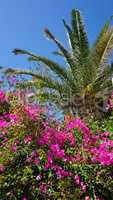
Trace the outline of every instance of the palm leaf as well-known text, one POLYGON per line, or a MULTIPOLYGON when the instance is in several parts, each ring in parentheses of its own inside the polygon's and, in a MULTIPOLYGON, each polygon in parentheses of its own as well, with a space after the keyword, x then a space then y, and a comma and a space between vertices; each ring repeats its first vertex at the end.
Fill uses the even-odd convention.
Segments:
POLYGON ((88 40, 83 21, 81 16, 80 11, 76 10, 72 10, 72 37, 71 35, 73 46, 74 46, 73 50, 74 52, 74 56, 75 56, 77 61, 78 67, 83 78, 83 82, 84 86, 85 86, 91 82, 93 74, 92 73, 92 66, 88 64, 89 54, 90 53, 88 40))
POLYGON ((79 75, 78 75, 81 80, 81 84, 85 85, 84 86, 84 87, 91 82, 93 74, 92 71, 92 66, 88 64, 89 50, 89 45, 86 32, 85 31, 84 25, 82 19, 80 12, 77 10, 72 10, 72 28, 67 24, 65 20, 63 20, 63 23, 68 35, 69 43, 70 44, 73 55, 73 59, 75 60, 76 64, 76 71, 77 71, 79 75))
POLYGON ((108 65, 108 61, 112 54, 113 48, 113 27, 109 29, 106 34, 106 38, 108 38, 108 40, 106 44, 106 46, 103 52, 100 62, 101 66, 104 66, 105 67, 107 63, 108 65))
MULTIPOLYGON (((85 31, 85 30, 82 18, 80 12, 81 11, 75 10, 73 8, 72 13, 72 30, 74 43, 73 41, 74 45, 75 43, 75 48, 73 49, 77 50, 76 49, 78 46, 81 56, 82 54, 81 58, 82 56, 85 60, 89 55, 89 45, 87 35, 85 31)), ((75 52, 75 56, 76 56, 76 52, 75 52)))
POLYGON ((92 83, 93 89, 94 87, 95 92, 101 91, 101 89, 103 86, 103 84, 105 88, 106 83, 110 82, 109 83, 111 86, 112 84, 112 80, 111 82, 110 77, 113 73, 113 66, 111 66, 113 65, 109 66, 102 71, 102 72, 98 74, 98 76, 94 82, 92 83))
POLYGON ((28 61, 35 61, 39 62, 37 61, 41 62, 47 66, 51 70, 56 74, 62 79, 66 81, 70 86, 74 84, 73 83, 68 75, 68 72, 65 70, 67 69, 65 69, 55 62, 45 57, 44 57, 37 55, 34 54, 28 51, 19 49, 15 49, 14 48, 13 53, 15 53, 15 55, 21 54, 25 54, 31 57, 27 58, 30 60, 28 61))
POLYGON ((53 51, 53 53, 52 51, 53 55, 57 55, 63 57, 64 57, 62 53, 59 51, 53 51))
POLYGON ((46 91, 44 92, 40 92, 36 94, 39 99, 44 99, 45 102, 48 102, 49 101, 53 103, 59 107, 63 106, 62 105, 62 101, 60 97, 57 93, 51 93, 46 91))
POLYGON ((4 74, 7 75, 15 75, 13 74, 19 75, 23 75, 21 74, 26 75, 27 75, 40 79, 41 78, 39 74, 33 73, 32 71, 26 70, 20 70, 12 68, 8 68, 4 70, 4 74))
MULTIPOLYGON (((63 23, 66 31, 67 33, 69 45, 73 54, 73 59, 74 57, 74 51, 75 47, 72 34, 72 30, 70 26, 68 25, 64 19, 63 18, 63 23)), ((77 49, 77 46, 76 47, 77 49)), ((76 60, 75 59, 75 61, 76 61, 76 60)))
POLYGON ((100 41, 103 36, 107 31, 108 30, 112 19, 113 19, 113 14, 106 22, 104 26, 99 34, 99 36, 98 36, 96 41, 93 46, 93 49, 95 49, 97 45, 100 41))
POLYGON ((75 62, 73 61, 72 56, 63 45, 64 44, 60 44, 62 43, 56 39, 50 31, 49 31, 46 27, 44 31, 48 39, 49 38, 51 40, 53 40, 57 45, 64 56, 72 69, 73 70, 74 65, 75 67, 75 62))
POLYGON ((107 51, 107 53, 110 52, 111 51, 111 49, 110 47, 110 51, 109 50, 108 52, 109 44, 111 47, 112 34, 112 26, 109 30, 110 23, 113 17, 112 15, 110 18, 105 24, 97 39, 97 40, 94 44, 91 51, 90 58, 92 64, 95 68, 95 72, 96 70, 95 74, 96 74, 98 67, 99 69, 100 64, 103 65, 104 61, 104 54, 105 56, 107 51))
POLYGON ((44 57, 37 55, 34 54, 28 51, 19 49, 14 49, 13 52, 15 55, 21 54, 25 54, 29 56, 30 56, 29 59, 31 61, 39 61, 45 64, 46 65, 54 72, 58 75, 67 80, 68 77, 67 76, 66 70, 61 67, 60 65, 53 61, 45 57, 44 57))
POLYGON ((47 37, 48 38, 55 42, 59 48, 65 58, 71 69, 74 77, 76 80, 77 86, 78 84, 78 89, 80 88, 82 84, 81 85, 81 80, 82 80, 81 76, 79 72, 81 71, 76 68, 76 64, 72 56, 73 55, 69 53, 65 48, 53 35, 50 31, 46 28, 44 31, 47 37))
POLYGON ((62 79, 64 80, 65 78, 66 82, 68 80, 69 81, 68 75, 66 69, 62 68, 60 65, 53 61, 45 57, 39 56, 35 56, 37 57, 29 57, 29 60, 32 61, 39 61, 46 65, 56 74, 62 79))
MULTIPOLYGON (((33 83, 34 81, 34 85, 35 87, 37 83, 37 86, 40 81, 40 88, 49 88, 59 91, 59 93, 62 93, 63 92, 65 87, 63 87, 65 86, 57 81, 51 79, 50 77, 44 76, 38 73, 37 74, 30 71, 18 70, 11 70, 11 73, 16 74, 20 74, 29 75, 35 78, 34 79, 33 83)), ((29 85, 29 83, 31 84, 32 82, 28 82, 29 85)), ((9 75, 9 71, 8 69, 8 73, 9 75)), ((6 72, 7 74, 7 71, 6 72)))

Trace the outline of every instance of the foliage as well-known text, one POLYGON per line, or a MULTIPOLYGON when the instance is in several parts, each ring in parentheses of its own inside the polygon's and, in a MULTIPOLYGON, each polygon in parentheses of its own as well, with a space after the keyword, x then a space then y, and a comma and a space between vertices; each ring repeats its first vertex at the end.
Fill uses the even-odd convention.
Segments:
POLYGON ((65 20, 63 20, 64 27, 68 36, 69 50, 67 50, 59 40, 55 38, 53 34, 46 28, 45 30, 45 34, 47 38, 55 43, 59 50, 59 51, 54 54, 59 55, 65 59, 65 66, 62 66, 50 59, 43 56, 37 55, 25 50, 18 49, 14 49, 13 53, 16 55, 20 54, 24 54, 28 56, 29 61, 37 62, 41 70, 44 63, 45 68, 49 70, 49 73, 45 74, 42 73, 38 70, 35 71, 17 70, 11 68, 6 70, 6 74, 24 74, 29 75, 33 77, 33 79, 24 83, 24 87, 34 87, 37 89, 36 92, 38 96, 48 101, 50 101, 62 109, 65 113, 69 112, 70 113, 77 114, 82 117, 89 115, 97 118, 101 117, 105 112, 104 102, 110 94, 112 87, 112 83, 109 77, 112 75, 113 69, 113 64, 110 65, 111 58, 113 47, 113 26, 110 26, 110 23, 113 17, 112 15, 106 22, 97 39, 93 46, 90 49, 87 36, 81 14, 79 10, 72 10, 71 17, 71 26, 67 24, 65 20))
MULTIPOLYGON (((0 123, 0 195, 0 199, 4 200, 15 199, 23 200, 30 199, 73 199, 86 199, 84 200, 93 199, 104 199, 102 200, 113 199, 113 171, 112 167, 113 163, 113 140, 112 133, 104 130, 100 132, 93 128, 93 131, 82 121, 78 118, 74 118, 70 115, 65 117, 64 121, 62 123, 54 119, 48 119, 45 114, 45 111, 37 105, 25 105, 18 101, 12 101, 11 94, 6 97, 5 93, 2 92, 0 97, 3 101, 7 99, 7 102, 10 103, 10 111, 1 116, 0 123)), ((113 128, 111 123, 111 128, 113 128)))
POLYGON ((113 131, 113 125, 112 127, 113 121, 113 92, 110 97, 106 103, 106 107, 107 111, 106 114, 106 118, 102 118, 102 120, 95 120, 95 121, 91 119, 86 120, 88 121, 89 128, 90 126, 91 128, 94 132, 97 131, 99 132, 97 133, 108 130, 110 132, 111 132, 112 135, 113 131))

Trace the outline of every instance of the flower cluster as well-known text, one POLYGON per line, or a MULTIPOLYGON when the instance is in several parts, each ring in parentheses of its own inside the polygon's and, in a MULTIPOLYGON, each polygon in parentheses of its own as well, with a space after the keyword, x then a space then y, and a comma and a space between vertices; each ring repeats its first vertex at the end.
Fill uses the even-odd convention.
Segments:
MULTIPOLYGON (((53 125, 50 120, 41 120, 41 114, 44 112, 39 105, 31 105, 33 106, 25 105, 26 106, 16 105, 15 109, 11 109, 9 114, 7 114, 7 119, 3 117, 0 121, 0 167, 1 179, 0 184, 1 198, 11 198, 11 195, 18 199, 28 199, 30 194, 32 199, 45 199, 50 198, 57 199, 62 196, 65 199, 62 195, 64 190, 66 195, 73 195, 73 199, 78 193, 80 198, 76 197, 76 199, 86 199, 84 200, 93 199, 105 199, 103 194, 99 191, 104 191, 103 188, 108 187, 111 192, 113 189, 112 179, 113 175, 112 169, 113 161, 113 139, 110 132, 92 132, 86 124, 78 118, 65 118, 64 122, 58 124, 58 121, 53 125), (16 169, 14 175, 13 172, 12 168, 16 169)), ((1 99, 5 99, 5 95, 1 95, 1 99)))

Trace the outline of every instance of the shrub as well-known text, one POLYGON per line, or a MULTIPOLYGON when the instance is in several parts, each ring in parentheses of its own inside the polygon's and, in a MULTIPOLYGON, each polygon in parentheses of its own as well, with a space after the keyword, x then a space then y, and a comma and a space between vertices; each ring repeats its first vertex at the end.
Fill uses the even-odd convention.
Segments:
MULTIPOLYGON (((10 112, 3 115, 0 121, 0 174, 0 199, 4 200, 9 199, 28 200, 35 199, 78 199, 76 200, 83 199, 87 200, 90 199, 113 199, 113 171, 112 167, 113 163, 113 140, 111 132, 98 130, 96 128, 97 125, 93 126, 93 131, 83 122, 78 118, 66 117, 62 123, 54 120, 48 120, 42 108, 38 105, 24 105, 18 102, 13 106, 10 99, 9 101, 10 105, 10 112)), ((113 128, 111 123, 111 128, 113 128)))

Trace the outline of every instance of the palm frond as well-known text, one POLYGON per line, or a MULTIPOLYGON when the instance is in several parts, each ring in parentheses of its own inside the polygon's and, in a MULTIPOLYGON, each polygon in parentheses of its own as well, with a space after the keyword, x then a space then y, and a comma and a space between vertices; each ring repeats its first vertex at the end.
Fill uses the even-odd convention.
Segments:
POLYGON ((58 83, 50 82, 50 79, 48 82, 37 80, 31 80, 33 81, 28 81, 21 83, 17 85, 17 88, 22 89, 29 88, 33 88, 31 87, 35 88, 35 94, 38 98, 40 101, 40 99, 44 99, 45 102, 48 101, 46 102, 50 101, 54 103, 55 105, 59 107, 60 105, 60 109, 63 105, 65 101, 66 102, 68 100, 69 96, 69 94, 67 98, 67 88, 63 86, 63 87, 58 83))
POLYGON ((74 47, 73 52, 74 50, 74 56, 75 56, 77 61, 78 67, 79 68, 83 78, 83 81, 84 87, 92 81, 93 74, 92 71, 93 66, 89 65, 88 63, 90 51, 89 46, 89 44, 86 31, 85 32, 85 28, 80 11, 78 10, 73 9, 72 12, 72 42, 74 47))
POLYGON ((21 83, 17 84, 17 88, 22 89, 31 88, 35 88, 35 92, 34 94, 37 98, 38 96, 38 100, 42 100, 46 103, 50 101, 51 102, 55 104, 55 105, 59 107, 60 105, 61 107, 61 101, 62 103, 61 95, 60 97, 59 91, 56 90, 56 88, 54 88, 52 84, 50 85, 47 84, 47 86, 44 81, 44 85, 42 85, 42 81, 38 80, 30 80, 32 81, 28 81, 21 83), (53 91, 55 92, 48 91, 51 89, 55 90, 53 91))
POLYGON ((89 45, 87 35, 85 31, 84 23, 83 22, 80 11, 78 10, 73 9, 72 12, 72 26, 73 38, 75 45, 75 51, 78 46, 79 48, 80 54, 82 54, 82 56, 85 60, 89 55, 89 45))
POLYGON ((98 77, 96 78, 94 82, 92 82, 92 85, 95 91, 96 92, 102 91, 101 90, 101 89, 104 85, 104 88, 106 84, 106 87, 109 82, 109 85, 112 85, 112 81, 111 81, 110 77, 113 73, 113 66, 111 66, 113 65, 109 66, 102 71, 103 72, 98 73, 98 77))
POLYGON ((113 85, 111 81, 112 80, 107 80, 104 82, 103 83, 100 88, 101 90, 101 94, 104 90, 106 93, 106 95, 107 97, 110 96, 113 90, 113 85), (106 91, 107 91, 108 92, 106 92, 106 91))
POLYGON ((43 99, 44 99, 45 102, 48 102, 49 101, 55 104, 56 106, 61 107, 62 103, 62 101, 60 97, 57 93, 52 93, 45 91, 46 92, 42 91, 44 92, 40 92, 35 95, 40 99, 38 100, 43 99))
POLYGON ((79 72, 76 67, 76 64, 72 56, 73 55, 69 53, 61 43, 61 42, 56 39, 50 31, 46 28, 44 31, 47 37, 48 38, 55 42, 64 56, 71 69, 75 79, 76 79, 77 85, 80 86, 81 84, 80 85, 81 78, 78 76, 80 75, 79 72))
POLYGON ((45 57, 39 56, 38 55, 34 57, 32 56, 33 57, 29 57, 29 61, 37 61, 41 62, 46 65, 50 69, 62 79, 66 79, 64 80, 69 81, 68 79, 68 75, 66 69, 65 69, 55 62, 45 57))
MULTIPOLYGON (((63 20, 64 28, 65 28, 68 38, 69 45, 73 54, 73 58, 74 56, 74 52, 73 51, 75 47, 73 40, 72 34, 72 30, 70 26, 68 25, 64 19, 63 20)), ((76 61, 76 60, 75 59, 75 61, 76 61)))
POLYGON ((40 77, 40 75, 36 74, 31 71, 27 70, 20 70, 12 68, 8 68, 4 70, 4 74, 7 75, 15 75, 13 74, 18 75, 23 75, 21 74, 25 75, 28 75, 39 79, 40 77))
POLYGON ((73 61, 72 56, 68 51, 63 45, 61 42, 56 39, 50 31, 46 28, 45 28, 44 32, 45 32, 47 38, 49 38, 49 39, 54 41, 57 45, 64 56, 69 64, 72 69, 75 65, 75 62, 73 61))
POLYGON ((44 64, 51 70, 56 74, 62 79, 66 81, 69 85, 73 83, 69 81, 71 81, 65 68, 64 70, 64 67, 62 67, 57 63, 47 58, 42 56, 36 55, 28 51, 19 49, 14 49, 13 53, 17 54, 15 55, 21 54, 25 54, 31 57, 28 58, 29 61, 33 61, 42 62, 44 64))
POLYGON ((113 15, 111 16, 110 17, 106 22, 104 26, 100 32, 98 37, 97 38, 97 39, 93 46, 93 50, 97 45, 99 41, 100 41, 103 36, 107 31, 108 30, 112 19, 113 19, 113 15))
POLYGON ((62 53, 59 51, 53 51, 52 53, 53 55, 57 55, 63 57, 64 57, 62 53))
POLYGON ((17 48, 16 48, 14 49, 13 49, 12 53, 16 55, 25 54, 25 55, 34 56, 35 58, 35 55, 29 51, 17 48))
POLYGON ((100 65, 104 67, 106 66, 107 63, 108 65, 108 61, 111 56, 113 52, 113 27, 112 27, 107 31, 106 36, 108 39, 107 44, 106 42, 106 46, 104 50, 100 61, 100 65))
MULTIPOLYGON (((42 75, 39 73, 36 74, 30 71, 24 71, 22 70, 18 71, 20 70, 16 71, 15 69, 15 74, 24 74, 29 75, 35 78, 33 79, 35 80, 28 82, 28 86, 30 84, 34 84, 34 87, 41 88, 47 88, 55 90, 59 92, 59 93, 63 93, 65 89, 65 85, 57 81, 53 80, 49 77, 45 75, 42 75)), ((67 84, 66 86, 66 91, 67 89, 67 84)), ((27 86, 27 85, 25 82, 26 86, 27 86)))
POLYGON ((113 30, 112 26, 111 28, 109 28, 111 20, 112 20, 113 16, 110 17, 110 18, 105 24, 97 39, 97 40, 94 44, 91 50, 90 59, 92 63, 93 66, 94 64, 96 73, 98 69, 98 68, 103 65, 105 61, 104 58, 106 58, 106 54, 108 56, 109 53, 111 53, 112 47, 111 48, 112 44, 112 36, 113 30), (108 50, 109 48, 110 46, 110 50, 108 50))
POLYGON ((98 70, 100 72, 104 70, 104 68, 108 66, 108 62, 110 57, 112 53, 113 47, 113 29, 112 29, 108 31, 103 35, 104 36, 100 39, 102 40, 98 43, 95 53, 95 55, 93 55, 92 62, 93 66, 94 64, 96 69, 97 67, 97 71, 96 71, 98 74, 98 70))

